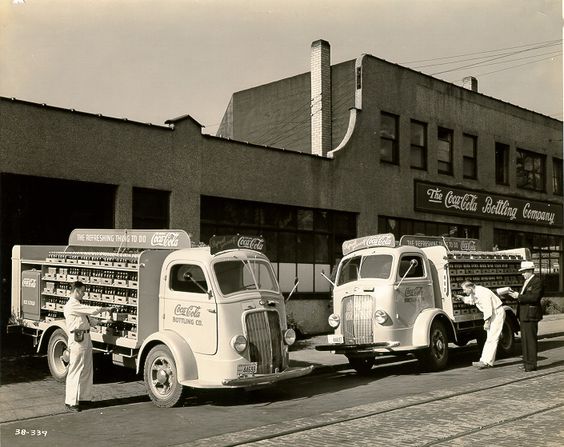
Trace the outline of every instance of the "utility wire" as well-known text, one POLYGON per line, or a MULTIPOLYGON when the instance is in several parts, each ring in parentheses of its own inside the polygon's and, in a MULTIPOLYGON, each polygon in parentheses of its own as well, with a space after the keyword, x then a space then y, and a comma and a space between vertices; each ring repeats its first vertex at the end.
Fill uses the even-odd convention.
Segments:
MULTIPOLYGON (((413 69, 417 69, 437 66, 450 65, 458 63, 476 60, 484 59, 486 56, 482 56, 478 57, 475 57, 461 60, 444 62, 435 64, 431 64, 423 65, 412 67, 413 69)), ((547 48, 558 45, 561 45, 561 43, 554 44, 522 50, 504 53, 501 53, 495 56, 510 56, 521 53, 527 51, 534 51, 538 49, 542 49, 547 48)), ((486 57, 491 57, 490 55, 486 57)))
MULTIPOLYGON (((506 57, 506 55, 501 55, 503 56, 495 56, 485 60, 479 63, 473 64, 475 63, 471 64, 464 65, 450 69, 437 72, 431 74, 431 76, 433 76, 454 71, 458 71, 462 69, 469 68, 471 68, 482 65, 482 64, 496 60, 506 57)), ((527 50, 522 50, 514 52, 513 54, 517 54, 521 53, 532 50, 530 49, 525 49, 527 50)), ((541 48, 543 47, 539 47, 537 48, 541 48)))
POLYGON ((517 46, 510 47, 506 47, 492 50, 484 50, 476 52, 465 53, 457 55, 447 56, 435 58, 426 59, 422 59, 410 61, 400 62, 400 64, 406 64, 424 62, 439 60, 449 59, 462 57, 467 56, 490 53, 527 47, 555 43, 555 42, 562 43, 562 39, 555 39, 557 40, 552 40, 521 45, 517 46))

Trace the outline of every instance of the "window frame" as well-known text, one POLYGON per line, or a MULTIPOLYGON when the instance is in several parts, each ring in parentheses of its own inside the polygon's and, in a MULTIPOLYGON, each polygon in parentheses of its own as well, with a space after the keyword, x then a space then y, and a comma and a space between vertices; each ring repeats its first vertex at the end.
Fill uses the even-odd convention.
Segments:
POLYGON ((510 146, 504 143, 499 142, 495 142, 494 152, 495 168, 495 178, 496 184, 508 186, 509 184, 509 162, 510 146), (498 163, 499 159, 498 155, 498 151, 503 151, 503 156, 502 164, 501 168, 498 163), (501 170, 503 179, 500 180, 500 174, 501 170))
POLYGON ((415 169, 426 171, 428 164, 428 124, 424 122, 412 119, 411 118, 410 125, 410 168, 415 169), (423 139, 423 145, 421 145, 414 143, 414 137, 413 126, 416 125, 422 127, 423 139), (418 166, 413 163, 414 155, 414 149, 420 151, 420 157, 422 160, 422 166, 418 166))
POLYGON ((453 158, 454 136, 454 130, 441 126, 437 126, 437 172, 440 174, 452 176, 454 172, 453 167, 453 158), (448 144, 449 148, 448 147, 449 161, 447 162, 439 159, 439 150, 442 142, 448 144), (448 140, 440 137, 441 132, 448 134, 450 138, 448 140), (448 164, 448 170, 441 169, 441 163, 448 164))
POLYGON ((462 138, 463 144, 462 148, 463 176, 464 179, 478 180, 478 164, 477 155, 478 141, 478 137, 470 134, 464 133, 462 138), (471 162, 473 166, 473 175, 466 175, 466 163, 467 161, 471 162), (466 155, 466 142, 471 141, 472 145, 471 149, 473 153, 471 156, 466 155))
POLYGON ((564 162, 562 158, 553 157, 552 161, 553 165, 552 166, 553 170, 552 177, 552 191, 554 195, 560 196, 564 196, 564 162))
POLYGON ((516 152, 516 168, 517 188, 525 190, 540 192, 546 192, 546 185, 547 181, 546 172, 546 155, 520 148, 518 148, 516 152), (533 168, 534 169, 528 170, 523 169, 527 163, 527 157, 532 160, 533 168), (526 174, 527 182, 523 183, 521 180, 524 176, 520 174, 520 165, 522 169, 526 174), (538 160, 540 163, 540 173, 535 172, 534 166, 538 160), (535 180, 535 175, 539 175, 540 179, 539 181, 540 185, 539 186, 535 180), (533 178, 532 184, 529 188, 527 185, 531 183, 530 181, 531 177, 533 178))
POLYGON ((380 134, 379 132, 380 162, 382 163, 386 163, 395 165, 399 165, 399 116, 388 112, 381 111, 380 116, 380 134), (391 137, 383 134, 383 117, 392 118, 394 125, 394 132, 391 137), (383 150, 385 147, 382 143, 383 141, 390 143, 391 141, 391 160, 383 157, 383 150))

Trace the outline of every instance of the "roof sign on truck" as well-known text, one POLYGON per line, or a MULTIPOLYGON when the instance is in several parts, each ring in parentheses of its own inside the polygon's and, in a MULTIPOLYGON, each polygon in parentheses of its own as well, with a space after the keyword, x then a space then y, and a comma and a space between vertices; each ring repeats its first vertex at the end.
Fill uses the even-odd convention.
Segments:
POLYGON ((422 248, 436 246, 443 246, 450 250, 457 251, 478 251, 481 249, 479 240, 475 239, 459 238, 436 236, 403 235, 400 240, 400 246, 412 246, 422 248))
POLYGON ((154 230, 110 229, 74 229, 69 236, 69 246, 109 247, 122 248, 155 249, 172 249, 191 248, 191 241, 189 235, 183 230, 154 230))
POLYGON ((264 252, 265 248, 265 238, 254 236, 230 235, 222 235, 218 236, 213 236, 209 241, 211 255, 222 251, 238 249, 246 249, 264 252))
POLYGON ((342 247, 343 255, 346 255, 354 251, 367 248, 376 247, 395 247, 395 236, 391 233, 384 234, 380 234, 358 238, 350 240, 344 241, 342 247))

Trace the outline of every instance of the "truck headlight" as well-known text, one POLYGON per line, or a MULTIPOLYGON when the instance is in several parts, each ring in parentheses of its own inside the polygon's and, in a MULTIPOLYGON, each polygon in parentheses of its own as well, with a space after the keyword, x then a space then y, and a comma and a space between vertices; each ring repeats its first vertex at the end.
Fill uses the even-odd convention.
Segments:
POLYGON ((294 330, 290 328, 291 329, 287 329, 284 333, 284 340, 287 345, 293 345, 296 340, 296 334, 294 330))
POLYGON ((383 325, 388 319, 388 315, 385 311, 381 310, 376 310, 374 313, 374 318, 377 323, 381 325, 383 325))
POLYGON ((234 337, 233 337, 231 341, 231 346, 232 344, 233 349, 239 353, 242 353, 247 347, 247 339, 242 335, 238 335, 234 337))
POLYGON ((340 324, 340 317, 338 314, 332 313, 328 318, 328 324, 333 328, 337 328, 340 324))

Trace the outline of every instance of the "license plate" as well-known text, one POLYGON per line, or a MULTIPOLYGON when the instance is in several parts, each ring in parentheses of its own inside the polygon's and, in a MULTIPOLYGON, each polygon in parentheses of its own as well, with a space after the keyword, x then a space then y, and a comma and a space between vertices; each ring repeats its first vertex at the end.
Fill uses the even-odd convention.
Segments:
POLYGON ((248 376, 256 374, 257 370, 257 362, 251 362, 253 363, 241 364, 237 365, 237 375, 240 376, 248 376))
POLYGON ((335 335, 328 335, 328 343, 331 344, 341 344, 344 342, 343 335, 333 334, 335 335))

